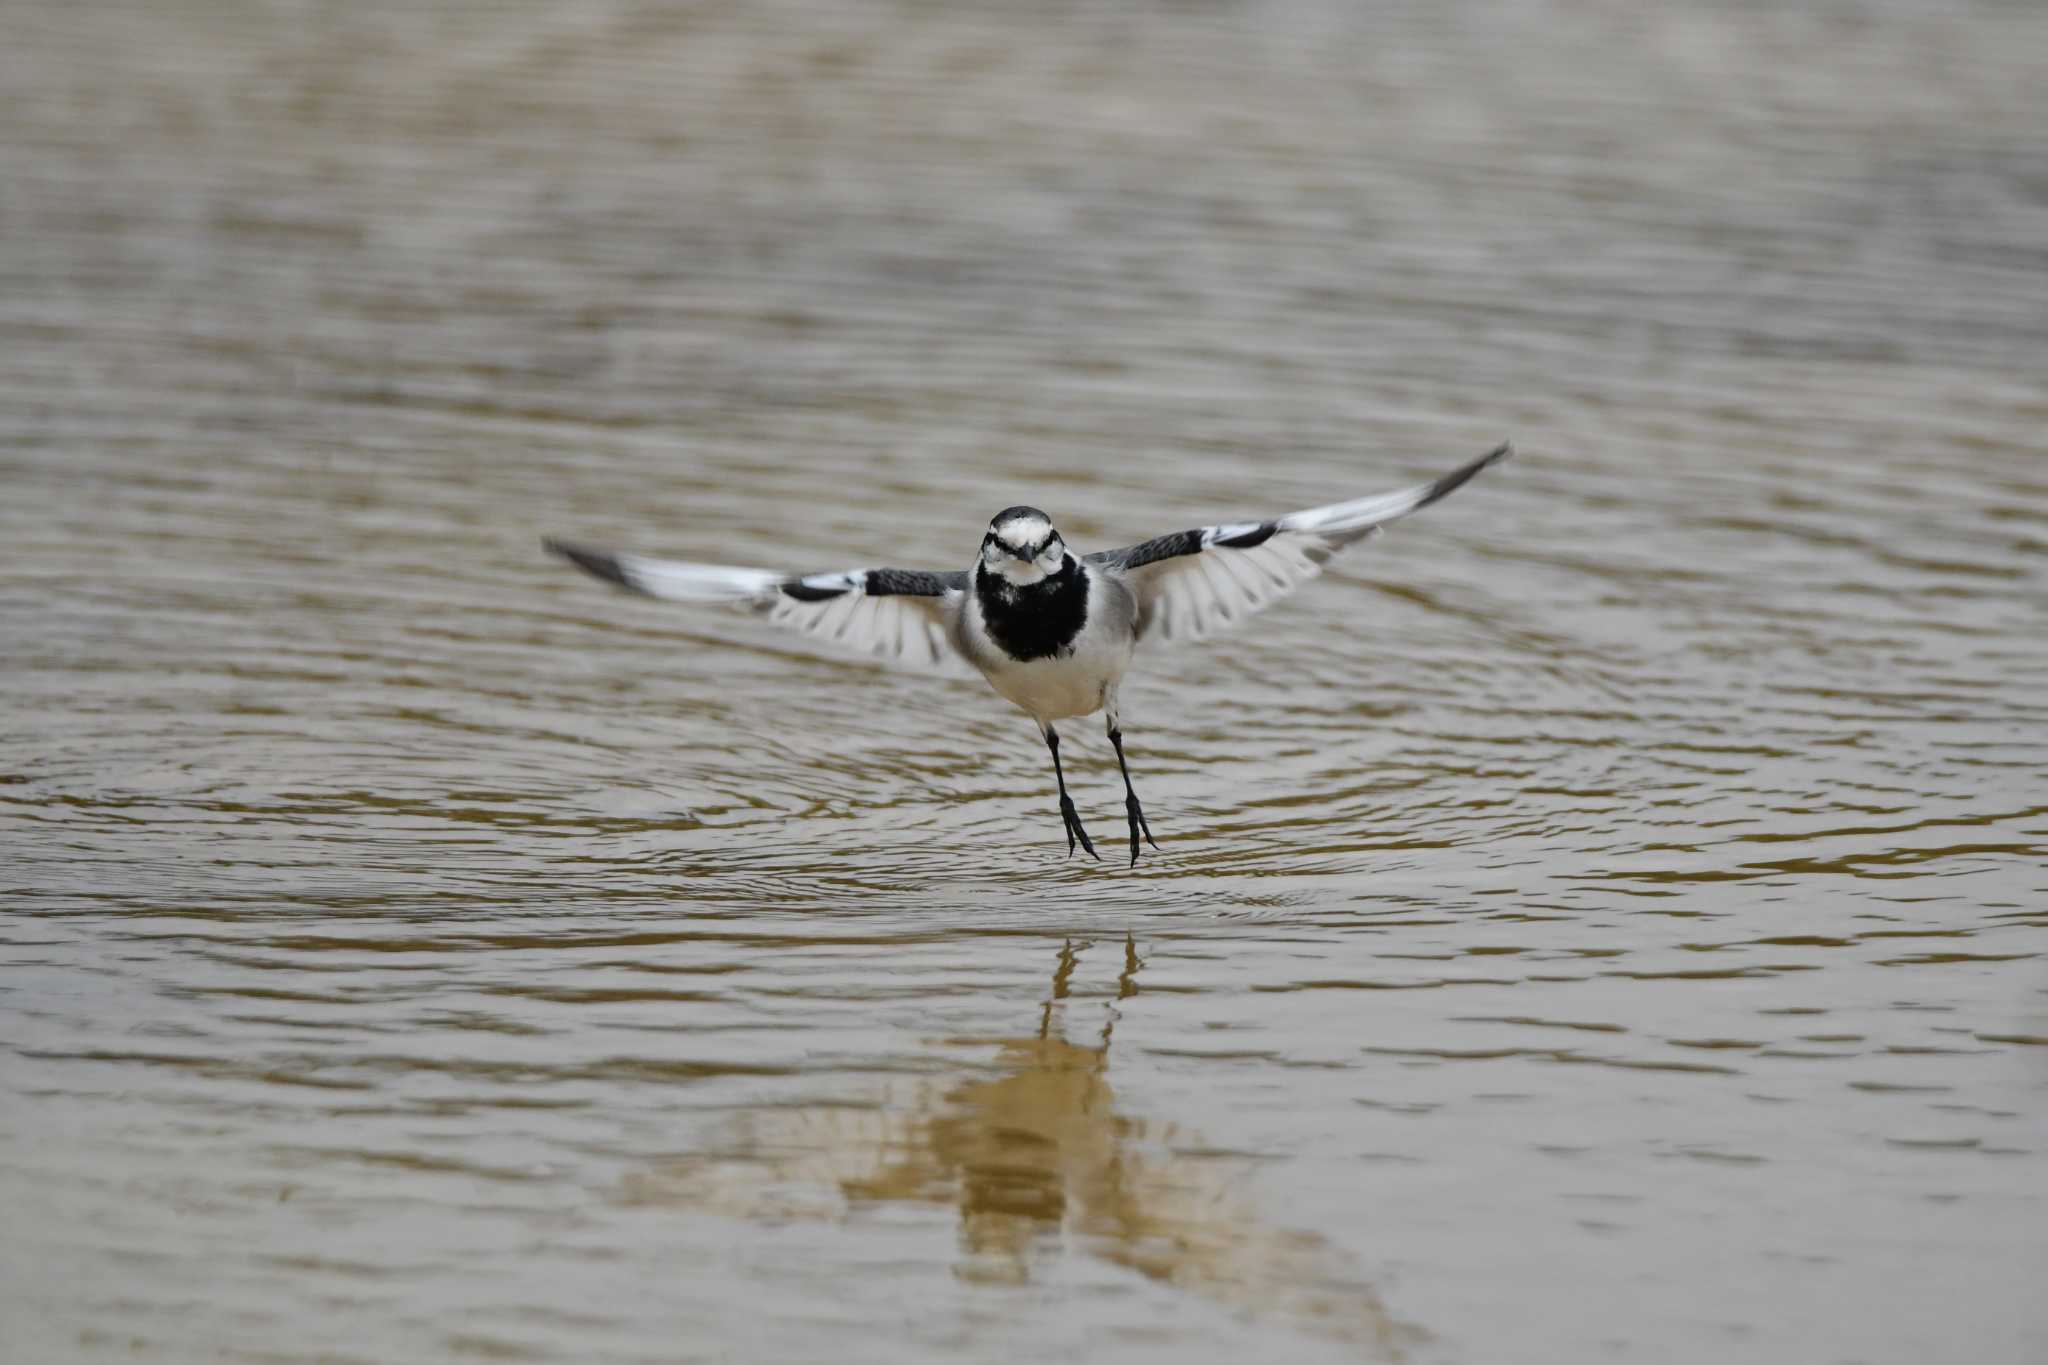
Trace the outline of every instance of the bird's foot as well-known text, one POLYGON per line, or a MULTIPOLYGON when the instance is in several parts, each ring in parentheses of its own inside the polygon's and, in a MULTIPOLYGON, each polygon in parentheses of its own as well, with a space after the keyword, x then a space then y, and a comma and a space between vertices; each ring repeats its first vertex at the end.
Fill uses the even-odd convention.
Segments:
POLYGON ((1099 860, 1099 856, 1090 838, 1081 823, 1071 798, 1063 794, 1060 799, 1060 807, 1069 843, 1069 857, 1073 854, 1077 838, 1081 848, 1099 860))
POLYGON ((1145 841, 1158 851, 1159 846, 1153 836, 1136 793, 1128 793, 1126 802, 1130 833, 1130 851, 1131 865, 1135 866, 1139 856, 1141 831, 1145 841))

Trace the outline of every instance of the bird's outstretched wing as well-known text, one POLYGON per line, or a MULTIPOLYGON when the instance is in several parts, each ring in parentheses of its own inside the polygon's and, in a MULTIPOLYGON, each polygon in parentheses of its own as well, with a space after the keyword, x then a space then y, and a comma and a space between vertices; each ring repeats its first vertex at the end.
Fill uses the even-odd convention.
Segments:
POLYGON ((1304 510, 1273 519, 1202 527, 1087 556, 1090 564, 1120 573, 1138 596, 1138 636, 1171 641, 1200 639, 1251 615, 1318 574, 1324 562, 1346 546, 1375 535, 1385 524, 1443 498, 1490 465, 1511 455, 1511 445, 1505 444, 1434 481, 1403 490, 1304 510))
POLYGON ((877 568, 798 575, 604 552, 549 539, 545 546, 595 576, 641 594, 675 601, 744 604, 776 624, 860 651, 913 664, 942 667, 957 656, 950 637, 949 620, 967 586, 967 575, 877 568))

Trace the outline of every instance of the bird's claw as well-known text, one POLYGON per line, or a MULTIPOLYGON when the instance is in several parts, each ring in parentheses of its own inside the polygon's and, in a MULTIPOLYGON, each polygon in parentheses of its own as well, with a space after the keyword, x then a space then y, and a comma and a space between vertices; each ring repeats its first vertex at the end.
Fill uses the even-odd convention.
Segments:
POLYGON ((1069 843, 1069 858, 1073 854, 1077 838, 1080 845, 1092 858, 1101 859, 1080 821, 1075 807, 1070 797, 1062 795, 1060 799, 1060 807, 1069 843))
POLYGON ((1139 856, 1141 831, 1145 841, 1156 851, 1159 847, 1151 832, 1139 800, 1134 793, 1129 793, 1126 802, 1130 833, 1130 866, 1135 866, 1139 856))

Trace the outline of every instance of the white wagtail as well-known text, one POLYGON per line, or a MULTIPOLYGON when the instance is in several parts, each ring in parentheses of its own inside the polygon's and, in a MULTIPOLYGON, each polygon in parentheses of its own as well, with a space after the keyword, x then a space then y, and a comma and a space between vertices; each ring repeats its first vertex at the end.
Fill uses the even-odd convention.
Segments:
POLYGON ((1512 451, 1506 443, 1440 479, 1399 491, 1326 505, 1267 520, 1231 522, 1164 535, 1132 546, 1080 556, 1070 553, 1047 514, 1031 506, 1010 506, 992 518, 973 570, 944 572, 875 568, 799 575, 598 551, 550 539, 546 547, 598 577, 648 596, 682 601, 746 603, 775 623, 885 657, 933 666, 959 656, 979 670, 995 691, 1034 718, 1051 753, 1071 858, 1076 843, 1099 859, 1064 785, 1055 722, 1103 711, 1124 780, 1132 865, 1139 856, 1140 836, 1157 846, 1130 780, 1118 718, 1118 688, 1140 641, 1196 640, 1253 613, 1315 576, 1328 558, 1396 519, 1439 500, 1512 451))

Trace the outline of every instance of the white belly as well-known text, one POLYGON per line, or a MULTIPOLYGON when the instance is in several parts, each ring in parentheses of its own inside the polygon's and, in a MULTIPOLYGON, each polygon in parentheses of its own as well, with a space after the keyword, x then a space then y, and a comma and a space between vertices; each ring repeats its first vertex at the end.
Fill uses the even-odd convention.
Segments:
POLYGON ((1127 643, 1122 649, 1081 649, 1071 656, 1021 662, 1006 660, 983 666, 983 673, 997 693, 1042 722, 1088 715, 1102 708, 1119 683, 1132 653, 1127 643))

